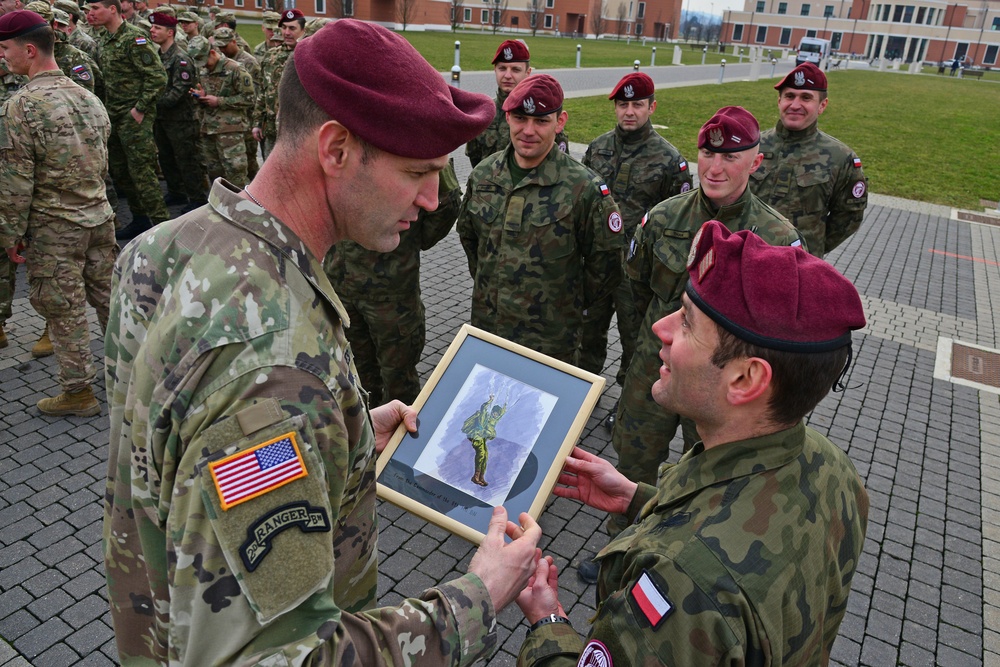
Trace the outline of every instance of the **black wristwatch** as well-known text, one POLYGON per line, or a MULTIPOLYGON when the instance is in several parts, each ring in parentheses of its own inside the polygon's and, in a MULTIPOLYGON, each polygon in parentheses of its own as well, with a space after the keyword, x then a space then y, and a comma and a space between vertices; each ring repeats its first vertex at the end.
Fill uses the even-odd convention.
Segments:
POLYGON ((572 627, 570 620, 566 617, 558 616, 554 613, 540 619, 529 627, 527 634, 530 634, 537 629, 545 625, 553 623, 561 623, 569 625, 572 627))

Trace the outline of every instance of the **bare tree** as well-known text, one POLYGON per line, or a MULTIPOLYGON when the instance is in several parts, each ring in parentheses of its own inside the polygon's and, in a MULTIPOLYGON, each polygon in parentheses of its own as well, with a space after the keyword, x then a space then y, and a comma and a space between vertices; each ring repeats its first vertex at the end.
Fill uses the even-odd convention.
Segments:
POLYGON ((451 28, 454 33, 463 21, 464 5, 463 0, 450 0, 449 9, 451 28))
POLYGON ((595 35, 599 37, 605 32, 606 26, 606 22, 605 15, 607 11, 607 4, 606 0, 594 0, 592 7, 591 20, 591 27, 595 35))
POLYGON ((544 13, 544 8, 541 0, 529 0, 526 10, 531 30, 532 36, 536 35, 538 29, 544 13))
POLYGON ((395 8, 397 20, 402 24, 402 31, 405 31, 412 19, 417 5, 417 0, 396 0, 395 8))
POLYGON ((496 2, 494 7, 490 10, 491 14, 491 24, 493 34, 496 34, 500 27, 505 25, 509 7, 509 0, 502 0, 496 2))
POLYGON ((620 40, 625 30, 627 24, 628 12, 628 7, 625 1, 620 1, 616 13, 616 32, 618 40, 620 40))

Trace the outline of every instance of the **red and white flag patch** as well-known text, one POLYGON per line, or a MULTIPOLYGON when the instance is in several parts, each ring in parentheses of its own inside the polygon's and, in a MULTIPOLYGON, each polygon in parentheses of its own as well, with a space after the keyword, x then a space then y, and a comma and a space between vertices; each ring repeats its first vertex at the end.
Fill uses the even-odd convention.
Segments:
POLYGON ((645 569, 642 574, 630 590, 630 594, 635 604, 654 629, 672 612, 673 606, 645 569))
POLYGON ((610 190, 606 184, 605 183, 601 183, 599 187, 600 187, 601 194, 604 196, 608 196, 610 194, 610 190))
POLYGON ((213 463, 209 466, 223 509, 227 510, 239 504, 274 490, 297 479, 307 476, 305 465, 293 431, 213 463))
POLYGON ((688 170, 688 165, 687 161, 681 161, 680 165, 679 166, 679 172, 683 172, 688 170))
POLYGON ((862 167, 862 163, 859 157, 854 157, 853 160, 853 166, 856 168, 860 168, 862 167))

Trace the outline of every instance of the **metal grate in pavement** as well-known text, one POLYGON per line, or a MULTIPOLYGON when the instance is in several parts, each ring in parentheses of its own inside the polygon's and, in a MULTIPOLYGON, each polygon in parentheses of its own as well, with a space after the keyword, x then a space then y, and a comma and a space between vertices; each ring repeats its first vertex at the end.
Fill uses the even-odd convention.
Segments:
POLYGON ((1000 216, 994 215, 975 213, 962 210, 956 210, 953 217, 957 220, 961 221, 972 222, 994 226, 1000 226, 1000 216))
POLYGON ((1000 388, 1000 352, 974 348, 955 342, 952 347, 952 354, 951 373, 953 377, 959 378, 995 387, 1000 388))

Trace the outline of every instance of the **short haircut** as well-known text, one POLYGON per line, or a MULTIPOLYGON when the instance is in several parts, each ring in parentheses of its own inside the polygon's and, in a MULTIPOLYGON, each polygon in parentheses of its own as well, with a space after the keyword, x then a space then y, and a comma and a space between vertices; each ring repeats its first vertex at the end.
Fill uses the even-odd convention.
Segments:
POLYGON ((22 48, 28 44, 34 45, 40 54, 45 57, 52 57, 54 50, 54 46, 55 40, 54 31, 51 25, 46 25, 14 38, 11 40, 21 46, 22 48))
POLYGON ((306 21, 307 20, 303 17, 299 18, 289 19, 282 19, 277 26, 277 30, 280 30, 282 24, 287 23, 293 22, 297 22, 300 28, 304 29, 306 21))
POLYGON ((122 10, 120 0, 95 0, 88 4, 100 4, 106 7, 114 7, 120 15, 122 10))
POLYGON ((786 425, 797 423, 809 413, 828 394, 845 370, 850 356, 850 346, 826 352, 789 352, 770 349, 748 343, 717 324, 719 342, 711 358, 712 363, 720 368, 733 359, 757 357, 771 365, 773 393, 768 406, 768 415, 776 423, 786 425))

